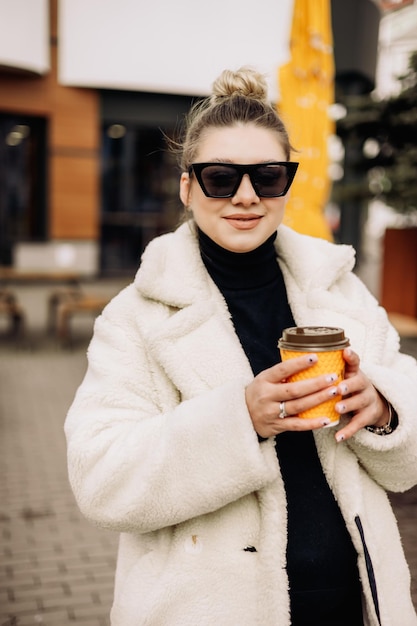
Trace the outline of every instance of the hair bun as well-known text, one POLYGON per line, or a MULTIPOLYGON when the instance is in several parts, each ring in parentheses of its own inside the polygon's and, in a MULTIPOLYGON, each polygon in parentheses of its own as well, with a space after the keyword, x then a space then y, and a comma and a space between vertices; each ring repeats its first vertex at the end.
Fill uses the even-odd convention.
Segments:
POLYGON ((236 96, 243 96, 256 99, 263 102, 268 102, 267 91, 267 83, 263 75, 250 67, 242 67, 236 71, 224 70, 213 84, 212 91, 213 98, 220 98, 236 96))

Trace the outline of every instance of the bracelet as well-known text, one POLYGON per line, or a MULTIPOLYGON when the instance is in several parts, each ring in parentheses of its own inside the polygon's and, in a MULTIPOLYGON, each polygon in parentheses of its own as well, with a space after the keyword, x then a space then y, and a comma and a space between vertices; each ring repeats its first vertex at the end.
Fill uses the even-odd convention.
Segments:
POLYGON ((392 433, 394 429, 392 422, 393 420, 393 411, 392 406, 388 401, 387 403, 389 414, 389 418, 388 423, 383 426, 365 426, 365 429, 370 432, 377 435, 382 436, 388 435, 392 433))

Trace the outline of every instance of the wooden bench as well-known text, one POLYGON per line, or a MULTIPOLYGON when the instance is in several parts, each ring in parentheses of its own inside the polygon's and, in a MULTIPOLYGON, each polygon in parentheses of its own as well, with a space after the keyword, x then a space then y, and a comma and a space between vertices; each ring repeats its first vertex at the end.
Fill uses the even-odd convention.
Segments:
POLYGON ((16 296, 10 291, 5 289, 0 289, 0 315, 4 316, 8 319, 10 326, 10 335, 15 338, 18 338, 23 335, 24 330, 25 316, 24 311, 18 301, 16 296))
POLYGON ((67 294, 55 305, 56 309, 56 330, 57 336, 63 346, 68 346, 72 344, 71 325, 71 320, 75 315, 88 314, 98 316, 109 301, 109 297, 96 294, 87 294, 79 291, 74 295, 67 294))
POLYGON ((417 318, 399 313, 391 312, 388 315, 390 321, 397 331, 401 337, 417 337, 417 318))
POLYGON ((57 333, 58 315, 58 309, 62 304, 73 301, 82 296, 82 292, 79 286, 75 286, 71 287, 64 287, 54 290, 49 296, 48 300, 47 329, 50 334, 57 333))

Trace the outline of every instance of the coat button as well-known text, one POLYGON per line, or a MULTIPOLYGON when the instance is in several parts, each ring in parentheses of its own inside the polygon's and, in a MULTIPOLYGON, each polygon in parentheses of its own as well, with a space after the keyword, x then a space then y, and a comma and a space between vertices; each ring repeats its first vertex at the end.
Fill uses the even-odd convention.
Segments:
POLYGON ((196 535, 190 535, 192 536, 186 538, 184 544, 184 548, 186 553, 191 554, 197 554, 201 553, 203 547, 202 540, 196 535))

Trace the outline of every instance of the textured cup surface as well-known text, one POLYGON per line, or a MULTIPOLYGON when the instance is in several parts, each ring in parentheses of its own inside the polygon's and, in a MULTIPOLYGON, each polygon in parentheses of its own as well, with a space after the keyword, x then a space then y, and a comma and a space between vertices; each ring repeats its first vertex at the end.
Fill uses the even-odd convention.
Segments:
MULTIPOLYGON (((295 382, 305 380, 309 378, 325 374, 336 373, 338 377, 334 384, 335 386, 344 379, 344 361, 341 350, 334 351, 317 352, 318 362, 311 367, 295 374, 288 378, 288 382, 295 382)), ((324 416, 330 418, 332 426, 339 423, 340 416, 335 409, 335 404, 341 399, 341 395, 336 395, 328 400, 299 414, 300 418, 309 419, 324 416)), ((304 354, 308 354, 308 352, 294 351, 280 349, 282 361, 300 356, 304 354)))
MULTIPOLYGON (((327 327, 296 327, 285 329, 278 343, 282 361, 313 352, 317 355, 318 359, 317 363, 303 371, 297 373, 288 378, 288 382, 295 382, 326 374, 337 373, 337 379, 333 385, 339 384, 344 379, 345 363, 343 356, 343 349, 349 345, 349 340, 345 337, 343 329, 327 327)), ((335 409, 335 405, 342 397, 337 395, 318 405, 299 414, 300 418, 308 419, 325 416, 331 420, 330 426, 334 426, 339 423, 340 416, 335 409)))

